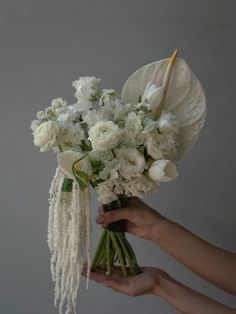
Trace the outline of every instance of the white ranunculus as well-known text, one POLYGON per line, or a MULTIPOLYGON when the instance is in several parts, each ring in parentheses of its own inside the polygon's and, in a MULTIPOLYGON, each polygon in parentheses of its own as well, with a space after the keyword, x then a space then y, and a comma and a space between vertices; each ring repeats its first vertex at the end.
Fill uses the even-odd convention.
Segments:
POLYGON ((127 138, 132 138, 134 139, 138 133, 142 130, 142 122, 139 116, 134 112, 130 112, 125 119, 125 133, 127 138))
POLYGON ((172 162, 169 160, 156 160, 151 166, 148 173, 150 178, 154 181, 157 182, 169 182, 177 178, 178 174, 176 165, 172 162))
POLYGON ((90 77, 86 76, 84 77, 80 77, 79 80, 72 82, 72 86, 76 89, 75 96, 79 101, 81 97, 87 100, 90 100, 92 96, 94 96, 98 93, 100 86, 100 79, 99 79, 95 77, 90 77))
POLYGON ((57 159, 58 165, 65 173, 73 176, 73 174, 72 167, 74 162, 80 160, 76 165, 76 169, 81 170, 85 172, 90 175, 92 172, 91 166, 89 161, 88 157, 84 157, 85 154, 80 152, 69 151, 65 151, 57 154, 57 159))
POLYGON ((161 133, 168 133, 172 132, 176 133, 178 129, 179 125, 179 121, 176 116, 171 113, 172 112, 163 111, 159 119, 158 120, 157 125, 158 123, 158 127, 161 133))
POLYGON ((106 181, 99 183, 95 188, 96 193, 97 191, 98 196, 98 200, 103 204, 108 204, 114 201, 119 197, 116 196, 118 195, 113 192, 114 184, 113 180, 106 180, 106 181))
POLYGON ((164 95, 164 92, 163 87, 157 85, 151 81, 149 81, 146 87, 142 97, 142 101, 147 101, 152 106, 152 110, 156 110, 159 106, 161 102, 164 95))
POLYGON ((57 140, 57 136, 59 132, 59 129, 56 123, 52 121, 46 121, 38 126, 34 131, 33 133, 34 139, 34 143, 35 145, 40 147, 40 151, 43 152, 47 151, 51 149, 55 146, 57 140))
POLYGON ((165 158, 164 157, 159 144, 160 139, 159 136, 157 132, 152 132, 149 134, 147 134, 145 144, 145 146, 147 150, 148 155, 152 157, 152 159, 156 160, 161 159, 165 158))
POLYGON ((141 175, 144 170, 145 164, 145 160, 143 155, 135 148, 123 148, 117 151, 117 157, 119 161, 120 165, 120 169, 119 171, 120 173, 123 177, 128 179, 141 175))
POLYGON ((111 121, 100 121, 95 124, 89 131, 89 140, 91 141, 93 149, 99 151, 105 151, 116 147, 119 143, 121 139, 121 131, 119 127, 114 123, 111 121))

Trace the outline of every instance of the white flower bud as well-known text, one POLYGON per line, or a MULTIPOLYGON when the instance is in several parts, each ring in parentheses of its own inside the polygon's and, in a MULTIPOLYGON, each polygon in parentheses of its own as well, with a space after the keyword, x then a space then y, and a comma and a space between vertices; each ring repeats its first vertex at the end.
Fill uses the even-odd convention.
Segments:
POLYGON ((152 106, 152 110, 156 110, 159 106, 161 102, 164 95, 164 92, 163 87, 157 85, 151 81, 150 80, 146 87, 144 93, 142 97, 143 102, 144 101, 146 100, 152 106))

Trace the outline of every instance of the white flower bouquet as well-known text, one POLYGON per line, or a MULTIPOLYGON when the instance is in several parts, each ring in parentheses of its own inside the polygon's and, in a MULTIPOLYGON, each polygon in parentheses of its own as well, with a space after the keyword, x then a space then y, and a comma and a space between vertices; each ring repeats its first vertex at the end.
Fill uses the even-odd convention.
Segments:
POLYGON ((98 267, 103 268, 107 275, 111 275, 113 265, 118 263, 124 276, 136 274, 140 271, 132 248, 125 235, 125 220, 111 224, 104 230, 92 260, 90 256, 90 238, 91 230, 89 185, 97 191, 98 199, 104 206, 105 211, 115 210, 126 205, 129 197, 136 196, 141 197, 155 190, 161 183, 173 181, 178 175, 176 164, 193 145, 204 123, 206 112, 205 97, 201 85, 184 60, 177 58, 177 50, 171 58, 152 63, 141 68, 128 78, 121 94, 111 89, 100 89, 100 79, 93 77, 83 77, 72 83, 76 90, 77 103, 69 105, 61 98, 54 99, 49 107, 37 113, 37 119, 33 121, 31 127, 33 131, 34 143, 42 152, 53 150, 57 155, 58 167, 50 189, 48 235, 48 244, 52 255, 51 260, 52 277, 55 282, 55 305, 59 302, 60 313, 76 313, 76 304, 81 272, 86 259, 88 264, 88 273, 98 267))

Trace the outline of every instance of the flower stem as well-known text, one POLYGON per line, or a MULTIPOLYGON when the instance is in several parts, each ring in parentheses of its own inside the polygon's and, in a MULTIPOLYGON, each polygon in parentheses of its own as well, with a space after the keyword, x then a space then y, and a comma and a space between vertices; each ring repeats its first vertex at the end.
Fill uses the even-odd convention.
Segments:
POLYGON ((103 252, 103 248, 104 242, 106 238, 107 231, 108 230, 104 229, 98 245, 95 252, 91 265, 91 271, 95 271, 94 270, 97 265, 98 260, 103 252))
POLYGON ((111 254, 110 249, 110 232, 111 231, 107 230, 106 243, 106 259, 107 265, 106 263, 107 267, 107 275, 110 276, 111 274, 111 265, 110 252, 111 254))
POLYGON ((115 236, 113 231, 110 231, 110 233, 111 239, 115 248, 116 252, 117 253, 121 268, 123 276, 127 276, 127 270, 126 272, 125 262, 120 248, 118 244, 115 236))

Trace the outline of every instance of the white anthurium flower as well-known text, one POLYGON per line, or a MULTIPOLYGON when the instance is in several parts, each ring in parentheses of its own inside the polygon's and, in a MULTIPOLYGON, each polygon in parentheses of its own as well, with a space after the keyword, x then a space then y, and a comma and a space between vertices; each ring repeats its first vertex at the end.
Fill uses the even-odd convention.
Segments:
POLYGON ((86 76, 84 77, 80 77, 79 80, 74 81, 72 82, 72 86, 76 89, 75 96, 79 101, 80 99, 80 98, 88 100, 91 100, 94 95, 95 97, 100 88, 100 79, 99 79, 95 77, 90 77, 86 76))
POLYGON ((143 155, 135 148, 120 148, 122 149, 116 151, 117 157, 118 161, 119 159, 120 167, 119 172, 124 178, 129 179, 140 175, 143 173, 145 166, 145 160, 143 155))
MULTIPOLYGON (((182 158, 191 148, 194 144, 204 124, 206 113, 206 102, 205 95, 200 83, 187 64, 183 59, 177 58, 173 67, 166 96, 163 105, 163 110, 169 111, 175 115, 180 122, 181 128, 181 135, 179 139, 178 152, 178 159, 182 158)), ((139 96, 144 94, 147 85, 150 81, 156 84, 156 86, 162 86, 163 80, 169 59, 164 59, 144 66, 139 69, 127 79, 124 85, 122 93, 122 101, 129 103, 137 103, 139 96)))
POLYGON ((176 165, 172 162, 169 160, 157 160, 150 167, 148 172, 150 179, 156 182, 169 182, 177 178, 178 174, 176 165))
POLYGON ((146 87, 142 96, 142 101, 146 101, 147 102, 151 105, 151 109, 152 111, 157 109, 159 106, 163 98, 164 94, 164 92, 163 87, 159 86, 157 86, 154 82, 150 81, 149 81, 146 87))
POLYGON ((71 151, 64 151, 66 152, 61 152, 57 154, 57 158, 58 166, 67 174, 74 176, 72 168, 73 165, 75 161, 81 160, 77 163, 76 164, 76 168, 77 170, 81 170, 85 172, 89 175, 92 174, 92 171, 90 163, 88 158, 84 153, 71 151))
POLYGON ((176 116, 174 115, 170 112, 163 111, 161 114, 161 115, 157 122, 158 127, 160 132, 163 133, 175 133, 177 132, 180 125, 180 123, 176 116))
POLYGON ((59 129, 56 123, 52 121, 48 121, 44 122, 37 127, 36 128, 33 133, 34 139, 34 143, 35 145, 40 147, 40 151, 43 152, 47 151, 51 149, 55 146, 57 141, 57 137, 59 133, 59 129))
POLYGON ((89 140, 91 141, 93 149, 99 151, 104 151, 112 149, 116 147, 119 143, 120 142, 122 133, 120 129, 114 122, 110 121, 98 121, 89 131, 89 140))

